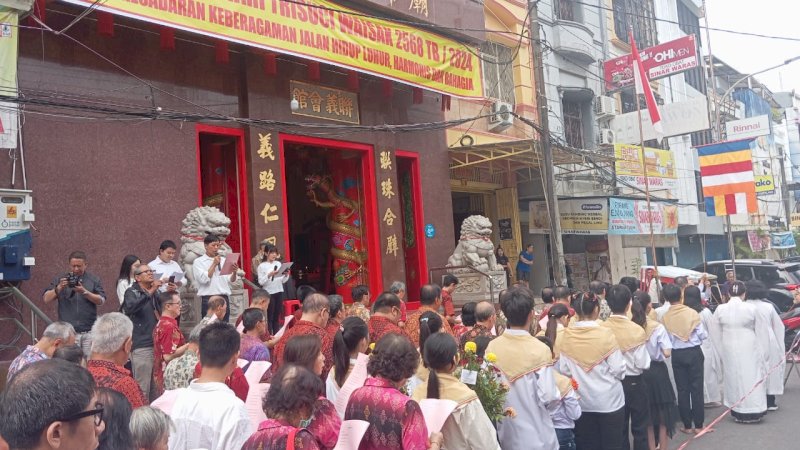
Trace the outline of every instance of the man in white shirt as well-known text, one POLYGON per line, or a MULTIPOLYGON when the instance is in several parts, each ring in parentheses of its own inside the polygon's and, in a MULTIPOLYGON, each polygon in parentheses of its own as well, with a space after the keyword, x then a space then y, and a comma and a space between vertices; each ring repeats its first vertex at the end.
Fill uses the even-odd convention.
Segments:
POLYGON ((162 293, 167 290, 176 291, 183 283, 179 280, 170 282, 170 277, 177 273, 183 273, 180 265, 174 260, 177 250, 176 244, 171 240, 165 240, 160 244, 158 256, 147 265, 153 270, 155 274, 161 274, 159 279, 165 281, 159 289, 162 293))
MULTIPOLYGON (((224 298, 227 304, 229 301, 229 297, 231 293, 230 283, 236 282, 238 267, 237 263, 232 265, 232 273, 228 279, 220 273, 222 267, 225 263, 225 258, 217 254, 223 242, 218 236, 208 233, 204 239, 204 243, 206 254, 195 259, 193 263, 193 273, 198 295, 201 297, 201 315, 206 316, 208 305, 208 301, 211 296, 218 295, 224 298)), ((224 318, 225 323, 229 321, 229 308, 224 318)))
POLYGON ((192 381, 188 388, 180 389, 170 414, 175 426, 169 437, 169 450, 195 449, 220 450, 239 450, 254 431, 244 404, 224 382, 232 373, 236 367, 239 354, 240 336, 233 326, 226 323, 218 322, 206 326, 200 333, 199 350, 202 367, 199 378, 192 381))

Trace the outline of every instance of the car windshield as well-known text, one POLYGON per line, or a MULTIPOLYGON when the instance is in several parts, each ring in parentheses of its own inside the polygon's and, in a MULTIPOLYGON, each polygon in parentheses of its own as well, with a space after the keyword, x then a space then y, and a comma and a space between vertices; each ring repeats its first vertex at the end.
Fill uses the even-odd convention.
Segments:
POLYGON ((795 265, 790 265, 785 267, 784 269, 787 275, 787 282, 791 284, 800 284, 800 263, 795 265))

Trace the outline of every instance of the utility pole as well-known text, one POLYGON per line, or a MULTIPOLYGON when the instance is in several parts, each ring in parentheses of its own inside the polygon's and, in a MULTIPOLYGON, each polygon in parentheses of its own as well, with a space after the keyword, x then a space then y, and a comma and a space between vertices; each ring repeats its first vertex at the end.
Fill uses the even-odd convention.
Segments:
MULTIPOLYGON (((549 237, 552 258, 553 278, 557 285, 567 285, 564 255, 558 201, 555 189, 555 169, 553 161, 552 147, 549 124, 549 115, 544 74, 540 27, 538 16, 538 0, 529 0, 529 8, 531 44, 534 69, 534 81, 539 124, 543 157, 540 172, 543 182, 545 201, 548 208, 550 227, 549 237)), ((537 131, 534 127, 534 136, 537 131)))

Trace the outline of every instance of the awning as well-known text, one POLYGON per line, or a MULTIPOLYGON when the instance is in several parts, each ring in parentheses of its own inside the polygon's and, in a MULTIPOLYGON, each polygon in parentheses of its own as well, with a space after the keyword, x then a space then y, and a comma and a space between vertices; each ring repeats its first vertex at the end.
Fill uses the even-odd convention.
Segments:
MULTIPOLYGON (((492 168, 499 171, 511 171, 530 168, 537 169, 541 167, 543 159, 543 155, 540 142, 529 139, 518 140, 463 146, 458 145, 450 147, 450 169, 455 170, 470 167, 492 168)), ((557 145, 552 145, 554 165, 581 164, 586 163, 589 158, 597 163, 613 161, 613 155, 593 151, 573 149, 567 149, 557 145)))

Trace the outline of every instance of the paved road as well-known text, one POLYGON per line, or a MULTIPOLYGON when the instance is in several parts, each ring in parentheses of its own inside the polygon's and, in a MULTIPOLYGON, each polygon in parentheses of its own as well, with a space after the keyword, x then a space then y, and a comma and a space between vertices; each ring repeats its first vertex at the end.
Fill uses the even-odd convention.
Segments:
MULTIPOLYGON (((779 410, 768 414, 760 424, 748 425, 735 423, 729 414, 721 420, 715 428, 715 432, 703 436, 690 442, 686 449, 690 450, 771 449, 788 449, 800 447, 797 435, 798 419, 800 419, 800 378, 796 373, 792 373, 783 396, 778 398, 779 410)), ((706 419, 708 423, 723 413, 725 408, 706 409, 706 419)), ((670 450, 677 449, 686 439, 682 433, 678 432, 670 445, 670 450)))

